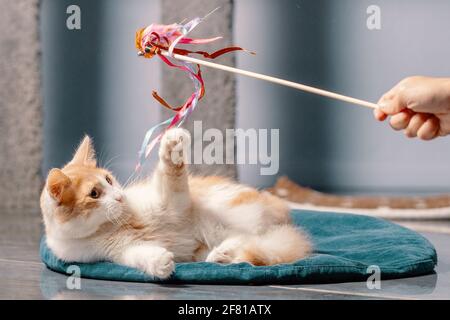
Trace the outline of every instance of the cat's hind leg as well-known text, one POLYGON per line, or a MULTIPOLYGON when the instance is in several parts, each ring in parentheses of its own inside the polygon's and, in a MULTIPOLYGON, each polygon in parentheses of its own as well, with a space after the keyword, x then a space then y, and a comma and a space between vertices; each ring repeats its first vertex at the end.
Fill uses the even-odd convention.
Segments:
POLYGON ((225 239, 222 243, 211 251, 206 259, 207 262, 226 263, 234 263, 247 262, 256 266, 272 265, 283 263, 291 263, 304 258, 312 252, 311 244, 307 237, 302 231, 291 225, 279 225, 271 228, 265 233, 258 235, 248 235, 236 236, 225 239))

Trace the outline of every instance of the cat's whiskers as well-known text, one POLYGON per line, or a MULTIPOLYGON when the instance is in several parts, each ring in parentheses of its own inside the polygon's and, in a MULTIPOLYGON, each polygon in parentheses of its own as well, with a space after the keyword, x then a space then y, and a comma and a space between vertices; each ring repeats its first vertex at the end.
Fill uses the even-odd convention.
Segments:
POLYGON ((104 155, 105 157, 105 153, 104 151, 105 147, 103 146, 98 155, 97 158, 98 163, 102 163, 103 161, 104 155))
POLYGON ((120 222, 121 220, 121 224, 125 229, 126 230, 132 230, 133 228, 131 224, 124 218, 123 217, 119 217, 120 222))
POLYGON ((119 158, 120 156, 121 155, 117 155, 112 157, 104 164, 100 166, 104 168, 106 168, 104 169, 110 170, 110 166, 112 165, 113 161, 119 158))
POLYGON ((114 211, 116 207, 110 204, 109 203, 106 207, 106 216, 109 221, 115 225, 119 227, 124 227, 126 231, 127 230, 131 230, 133 228, 132 227, 125 218, 121 215, 116 215, 114 211))
POLYGON ((118 221, 116 216, 115 207, 111 204, 107 204, 105 210, 106 208, 106 216, 109 221, 114 224, 119 225, 120 225, 118 221))
POLYGON ((136 173, 136 171, 133 171, 130 175, 126 180, 123 185, 123 188, 126 188, 129 184, 130 181, 136 173))
POLYGON ((134 183, 141 177, 142 172, 140 171, 138 172, 134 171, 125 182, 123 186, 123 188, 125 188, 134 183))

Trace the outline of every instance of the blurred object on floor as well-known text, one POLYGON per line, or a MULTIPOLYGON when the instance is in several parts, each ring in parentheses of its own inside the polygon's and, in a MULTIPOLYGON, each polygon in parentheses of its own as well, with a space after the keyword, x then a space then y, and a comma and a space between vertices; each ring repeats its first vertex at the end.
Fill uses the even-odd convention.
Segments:
POLYGON ((272 193, 290 202, 292 207, 296 209, 301 209, 350 213, 374 216, 382 218, 398 220, 423 219, 423 220, 450 219, 450 194, 431 196, 403 196, 399 197, 377 196, 362 196, 336 195, 319 192, 309 188, 303 187, 297 184, 285 177, 280 177, 274 187, 267 190, 272 193))
POLYGON ((450 225, 448 219, 446 220, 437 220, 429 221, 425 220, 417 221, 419 220, 411 221, 406 220, 397 222, 404 227, 408 228, 417 232, 425 232, 439 234, 445 234, 450 235, 450 225))

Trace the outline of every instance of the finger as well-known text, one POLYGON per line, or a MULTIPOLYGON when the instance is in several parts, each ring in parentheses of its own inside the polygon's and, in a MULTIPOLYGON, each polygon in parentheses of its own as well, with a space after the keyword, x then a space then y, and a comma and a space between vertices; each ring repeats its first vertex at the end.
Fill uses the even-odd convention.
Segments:
POLYGON ((422 113, 418 113, 413 115, 406 129, 405 130, 405 135, 410 138, 418 137, 417 136, 419 130, 425 123, 430 117, 429 115, 422 113))
POLYGON ((390 120, 390 124, 393 129, 396 130, 402 130, 407 128, 408 126, 413 113, 410 112, 406 110, 392 116, 390 120))
POLYGON ((374 116, 376 120, 380 121, 384 121, 387 117, 387 115, 385 113, 378 109, 375 109, 373 113, 374 113, 374 116))
POLYGON ((421 139, 426 141, 431 140, 437 137, 439 133, 440 126, 439 124, 439 120, 435 117, 433 116, 426 120, 426 121, 420 128, 417 133, 417 136, 421 139))
POLYGON ((407 106, 402 103, 402 101, 401 97, 397 94, 393 92, 389 92, 386 94, 379 100, 378 105, 380 110, 384 113, 390 115, 396 114, 405 109, 406 107, 407 106))
POLYGON ((450 113, 446 113, 448 114, 441 114, 437 116, 437 117, 439 121, 439 129, 440 127, 439 134, 441 136, 445 136, 450 134, 450 113))

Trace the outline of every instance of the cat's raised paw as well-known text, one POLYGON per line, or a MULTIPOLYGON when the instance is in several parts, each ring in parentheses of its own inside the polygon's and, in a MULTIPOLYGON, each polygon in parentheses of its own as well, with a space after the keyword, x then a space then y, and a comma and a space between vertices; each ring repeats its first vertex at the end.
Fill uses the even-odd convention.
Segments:
POLYGON ((187 152, 190 145, 190 134, 187 130, 179 128, 175 128, 167 131, 162 138, 159 153, 160 159, 164 161, 167 164, 172 166, 181 167, 186 163, 187 152))

